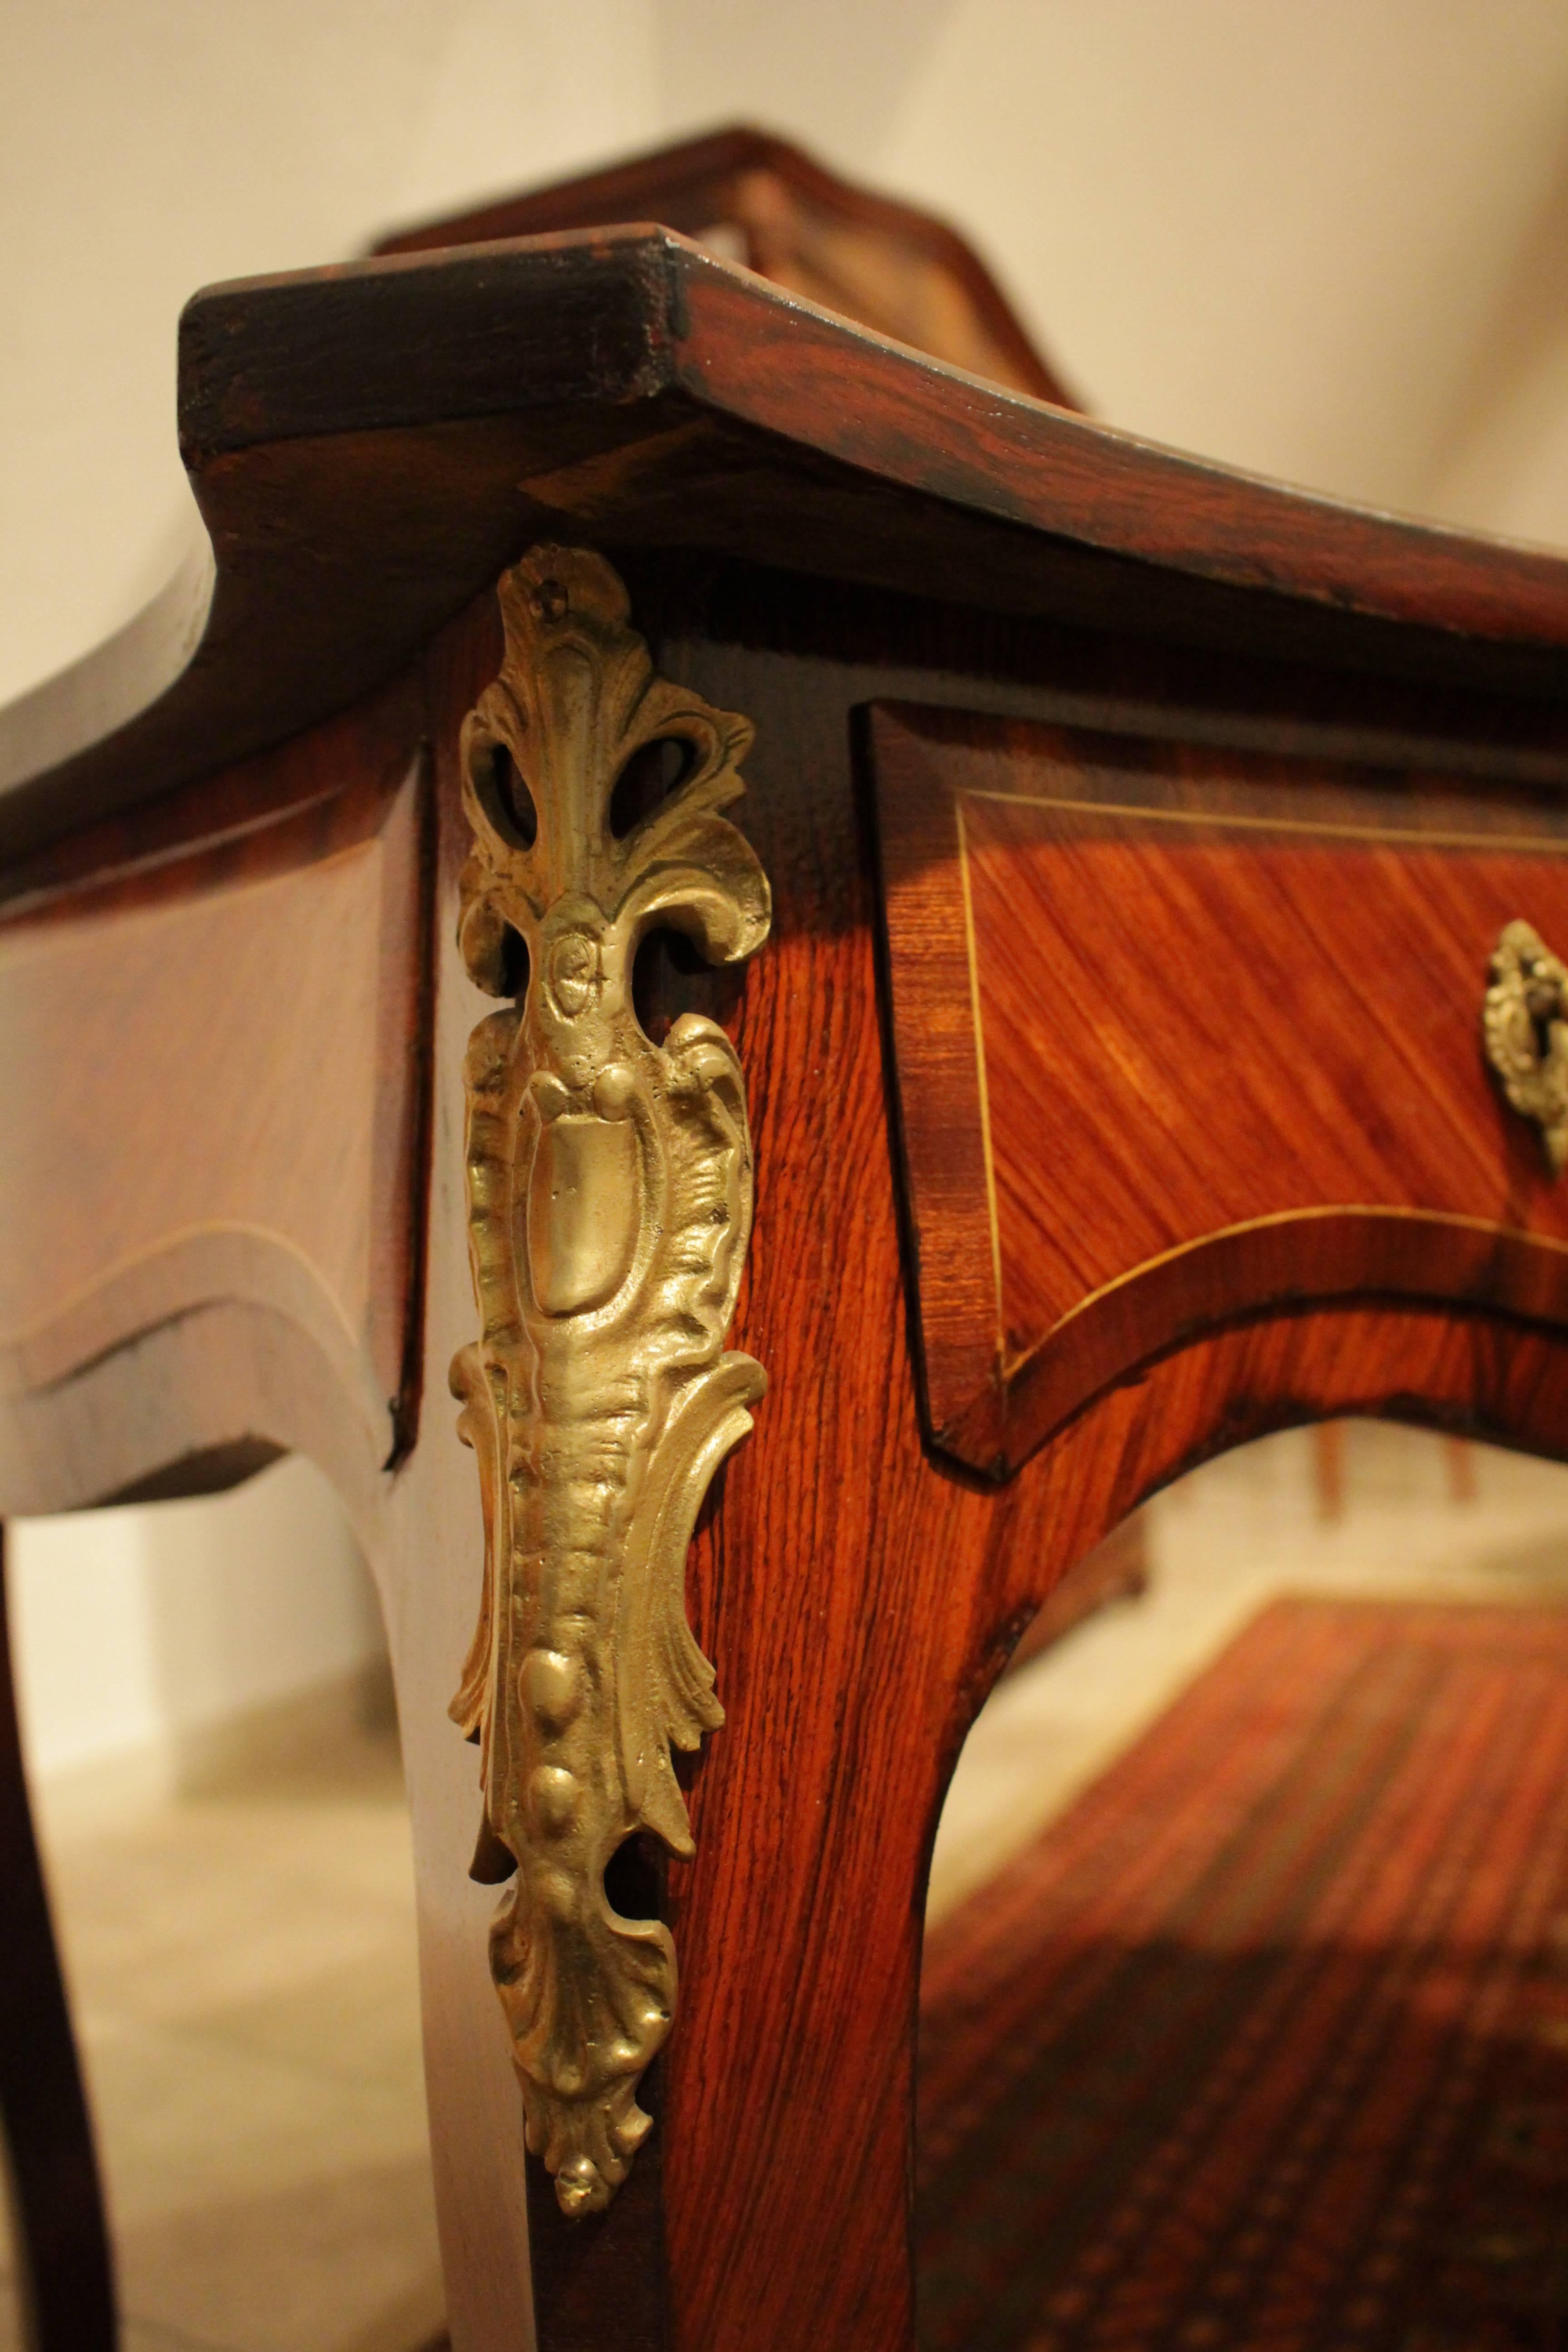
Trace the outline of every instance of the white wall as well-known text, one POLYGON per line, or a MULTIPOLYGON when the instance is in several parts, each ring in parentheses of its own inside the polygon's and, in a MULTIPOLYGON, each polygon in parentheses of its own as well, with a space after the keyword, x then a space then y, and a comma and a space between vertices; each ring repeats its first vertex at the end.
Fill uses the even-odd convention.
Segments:
POLYGON ((384 226, 740 114, 777 125, 846 170, 936 204, 980 239, 1024 309, 1102 414, 1156 436, 1380 502, 1442 507, 1450 469, 1468 516, 1484 510, 1493 429, 1510 446, 1496 494, 1510 513, 1568 531, 1555 458, 1529 487, 1560 373, 1536 383, 1541 342, 1563 318, 1561 217, 1568 163, 1568 11, 1551 0, 13 0, 0 15, 0 701, 100 642, 164 576, 190 516, 173 436, 174 324, 182 299, 201 281, 346 256, 384 226))
POLYGON ((300 1457, 273 1466, 228 1496, 13 1523, 6 1580, 24 1738, 34 1774, 52 1777, 132 1754, 165 1773, 176 1770, 182 1744, 237 1715, 350 1676, 382 1647, 377 1601, 344 1518, 321 1473, 300 1457))
MULTIPOLYGON (((195 523, 173 441, 174 323, 184 295, 206 278, 316 263, 356 251, 381 227, 737 116, 775 125, 847 172, 938 206, 976 237, 1068 375, 1100 414, 1156 436, 1354 496, 1568 542, 1568 14, 1556 0, 9 0, 0 38, 0 702, 98 644, 164 578, 195 523)), ((346 1665, 373 1640, 360 1570, 312 1472, 294 1468, 227 1499, 20 1529, 16 1550, 22 1673, 36 1759, 45 1770, 131 1748, 346 1665)))
POLYGON ((650 6, 624 0, 8 0, 0 21, 0 702, 98 644, 138 608, 171 566, 193 520, 174 436, 175 320, 187 295, 210 279, 310 265, 353 254, 390 220, 459 202, 479 189, 559 169, 656 135, 660 119, 650 6))

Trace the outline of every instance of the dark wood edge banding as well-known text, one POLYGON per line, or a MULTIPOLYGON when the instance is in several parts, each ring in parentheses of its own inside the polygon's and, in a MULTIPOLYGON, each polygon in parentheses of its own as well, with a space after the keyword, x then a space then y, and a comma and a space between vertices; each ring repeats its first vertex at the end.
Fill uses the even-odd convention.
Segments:
POLYGON ((1025 387, 1042 399, 1077 407, 1057 373, 1042 360, 991 273, 967 241, 943 219, 910 204, 840 179, 792 142, 752 126, 739 124, 626 159, 599 170, 390 233, 371 247, 374 254, 429 253, 459 245, 498 242, 652 217, 671 229, 697 238, 725 213, 733 184, 742 176, 765 171, 826 219, 881 235, 938 265, 957 281, 1025 387))
POLYGON ((1252 1319, 1313 1307, 1394 1301, 1544 1325, 1560 1334, 1568 1324, 1568 1244, 1476 1219, 1401 1208, 1335 1207, 1288 1212, 1202 1238, 1133 1270, 1084 1301, 934 1438, 940 1449, 994 1476, 1007 1475, 1107 1386, 1135 1378, 1154 1360, 1244 1317, 1252 1319))
POLYGON ((1553 556, 1345 506, 1167 451, 932 362, 719 262, 671 231, 636 226, 381 259, 208 289, 188 305, 180 331, 181 443, 218 564, 205 630, 185 671, 142 715, 56 769, 10 777, 0 799, 0 864, 116 810, 145 803, 331 715, 401 668, 534 538, 579 539, 602 548, 693 550, 1026 617, 1430 681, 1435 692, 1529 697, 1533 716, 1492 719, 1489 733, 1521 723, 1560 743, 1568 679, 1568 567, 1553 556))
MULTIPOLYGON (((1407 1206, 1338 1204, 1288 1210, 1196 1237, 1119 1276, 1074 1307, 1025 1353, 1008 1358, 987 1137, 987 1110, 960 835, 961 804, 992 772, 974 754, 994 724, 960 712, 889 702, 862 713, 876 804, 900 1178, 906 1193, 923 1430, 931 1446, 987 1476, 1005 1478, 1092 1399, 1171 1350, 1244 1316, 1382 1299, 1568 1326, 1568 1244, 1489 1221, 1407 1206), (955 744, 971 751, 962 764, 946 756, 955 744)), ((1554 813, 1486 812, 1504 833, 1437 831, 1430 817, 1420 827, 1332 825, 1333 832, 1364 837, 1563 852, 1554 813)), ((1284 802, 1268 819, 1237 809, 1163 808, 1152 799, 1134 817, 1295 832, 1299 823, 1284 802)), ((1120 772, 1145 771, 1153 793, 1170 747, 1068 730, 1120 772)), ((1302 807, 1326 772, 1303 769, 1302 807)), ((1016 798, 1040 804, 1041 794, 1020 789, 1016 798)), ((1071 803, 1092 816, 1094 799, 1071 803)))

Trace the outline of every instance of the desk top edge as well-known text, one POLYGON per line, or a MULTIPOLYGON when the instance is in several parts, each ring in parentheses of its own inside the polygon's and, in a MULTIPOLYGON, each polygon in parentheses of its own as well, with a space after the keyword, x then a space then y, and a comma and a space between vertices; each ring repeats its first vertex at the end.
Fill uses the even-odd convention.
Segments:
POLYGON ((0 863, 116 806, 129 806, 316 723, 395 672, 550 520, 602 544, 734 548, 734 479, 747 466, 838 507, 849 526, 792 543, 786 498, 744 509, 746 559, 873 584, 986 605, 1019 612, 1061 552, 1134 584, 1142 627, 1180 629, 1205 596, 1222 617, 1239 599, 1296 631, 1311 657, 1331 661, 1356 631, 1376 647, 1421 639, 1467 665, 1468 683, 1568 703, 1568 562, 1549 552, 1363 509, 1167 449, 950 368, 816 308, 660 227, 631 225, 359 262, 203 289, 181 320, 181 446, 216 555, 217 592, 194 658, 131 723, 37 773, 0 779, 0 863), (385 540, 374 495, 357 510, 353 488, 321 513, 319 451, 387 450, 406 518, 408 469, 432 452, 431 506, 454 495, 473 501, 467 561, 418 573, 385 540), (489 520, 476 510, 498 485, 452 467, 461 435, 491 436, 511 422, 528 445, 516 514, 489 520), (660 450, 685 445, 689 479, 655 511, 660 450), (562 480, 598 463, 585 515, 563 514, 562 480), (310 572, 319 602, 310 633, 279 619, 310 572), (394 602, 357 593, 380 555, 399 573, 394 602), (970 563, 932 572, 947 530, 965 533, 970 563))
POLYGON ((972 375, 821 309, 662 226, 632 223, 221 282, 193 295, 181 321, 181 445, 194 475, 225 455, 305 436, 408 425, 568 402, 626 404, 672 391, 706 408, 961 507, 1163 567, 1495 641, 1568 646, 1568 559, 1551 550, 1364 505, 1195 456, 972 375), (931 428, 917 453, 905 446, 910 422, 931 428), (840 399, 831 407, 820 396, 828 374, 840 399))

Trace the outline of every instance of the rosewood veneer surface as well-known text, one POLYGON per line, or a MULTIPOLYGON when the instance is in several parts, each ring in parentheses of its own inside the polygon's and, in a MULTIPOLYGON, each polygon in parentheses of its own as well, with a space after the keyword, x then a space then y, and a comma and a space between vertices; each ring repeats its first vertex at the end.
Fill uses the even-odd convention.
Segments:
POLYGON ((918 1262, 929 1417, 941 1443, 978 1468, 1006 1471, 1109 1379, 1230 1314, 1366 1292, 1493 1305, 1563 1327, 1568 1315, 1568 1200, 1544 1160, 1537 1131, 1505 1108, 1479 1050, 1479 1004, 1500 929, 1522 908, 1550 936, 1568 938, 1568 825, 1560 808, 1467 787, 1460 778, 918 709, 875 709, 871 721, 886 883, 893 1020, 918 1262))
POLYGON ((6 1118, 58 1140, 57 1177, 16 1191, 19 1385, 0 1399, 0 1510, 238 1475, 268 1447, 311 1446, 342 1484, 380 1583, 393 1654, 415 1827, 434 2161, 457 2352, 563 2347, 616 2341, 697 2352, 908 2352, 915 2000, 930 1840, 961 1740, 1020 1632, 1061 1576, 1154 1487, 1207 1454, 1289 1421, 1382 1412, 1568 1454, 1568 1360, 1555 1268, 1564 1213, 1479 1069, 1480 955, 1494 918, 1517 911, 1568 947, 1559 843, 1568 759, 1568 566, 1206 467, 926 362, 727 269, 671 234, 629 229, 371 263, 201 295, 183 331, 181 430, 220 569, 208 635, 186 675, 136 723, 0 800, 0 987, 17 1038, 6 1118), (756 1154, 756 1223, 732 1340, 767 1367, 771 1387, 691 1549, 689 1612, 727 1714, 688 1776, 697 1853, 667 1871, 682 2011, 648 2084, 658 2132, 607 2216, 578 2226, 534 2199, 532 2296, 520 2105, 484 1958, 491 1894, 467 1878, 479 1811, 475 1759, 445 1715, 472 1628, 482 1544, 470 1462, 453 1434, 446 1368, 475 1329, 463 1192, 462 1055, 484 1011, 456 951, 458 724, 499 667, 494 577, 538 536, 594 545, 620 569, 660 669, 757 726, 737 815, 772 878, 773 940, 744 974, 694 974, 680 950, 648 955, 646 1018, 706 1009, 728 1026, 746 1073, 756 1154), (989 1300, 973 1396, 993 1410, 998 1254, 1008 1350, 1026 1354, 1131 1273, 1187 1251, 1197 1287, 1123 1327, 1092 1364, 1061 1343, 1062 1388, 1017 1444, 921 1428, 943 1370, 931 1303, 942 1286, 962 1346, 989 1300), (952 776, 975 803, 973 890, 984 1022, 1005 1042, 1011 1126, 994 1131, 998 1243, 973 1211, 973 989, 952 989, 952 776), (1506 1238, 1411 1269, 1397 1236, 1431 1216, 1506 1238), (1200 1245, 1284 1213, 1285 1260, 1217 1259, 1200 1245), (948 1139, 950 1234, 932 1247, 927 1130, 948 1139), (224 1258, 187 1237, 229 1224, 272 1237, 224 1258), (1358 1213, 1321 1282, 1322 1208, 1358 1213), (92 1332, 30 1370, 29 1333, 92 1332), (72 1051, 99 1006, 121 1042, 72 1051), (1321 832, 1349 811, 1394 846, 1321 832), (123 1235, 80 1213, 96 1185, 123 1235))

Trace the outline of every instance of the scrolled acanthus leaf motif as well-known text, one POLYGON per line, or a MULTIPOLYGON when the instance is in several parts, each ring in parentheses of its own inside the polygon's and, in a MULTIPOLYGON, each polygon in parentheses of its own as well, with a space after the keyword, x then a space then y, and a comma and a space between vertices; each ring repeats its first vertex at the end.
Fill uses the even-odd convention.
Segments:
POLYGON ((678 1986, 674 1943, 662 1923, 621 1916, 606 1898, 604 1870, 626 1838, 649 1831, 678 1856, 694 1850, 670 1748, 692 1749, 724 1719, 684 1612, 684 1566, 696 1516, 716 1467, 747 1432, 766 1376, 749 1356, 724 1352, 749 1237, 753 1175, 742 1068, 721 1028, 688 1014, 655 1046, 634 1016, 630 981, 638 942, 656 925, 680 929, 715 963, 749 957, 768 934, 770 890, 752 848, 720 812, 739 794, 752 726, 656 675, 617 575, 594 553, 540 546, 499 583, 506 647, 500 673, 464 723, 459 757, 473 845, 461 878, 460 944, 471 977, 491 995, 515 995, 526 948, 527 992, 473 1030, 466 1066, 470 1255, 482 1335, 455 1359, 451 1381, 479 1468, 487 1555, 481 1619, 451 1714, 480 1745, 485 1817, 474 1873, 493 1882, 517 1872, 491 1929, 491 1961, 522 2089, 528 2135, 569 2215, 607 2206, 651 2123, 637 2100, 641 2074, 670 2031, 678 1986), (612 793, 631 759, 673 743, 685 771, 669 793, 619 838, 611 823, 612 793))
POLYGON ((1526 920, 1513 919, 1504 927, 1490 960, 1490 982, 1483 1003, 1483 1033, 1486 1055, 1511 1108, 1538 1126, 1549 1168, 1557 1176, 1568 1161, 1568 971, 1526 920))

